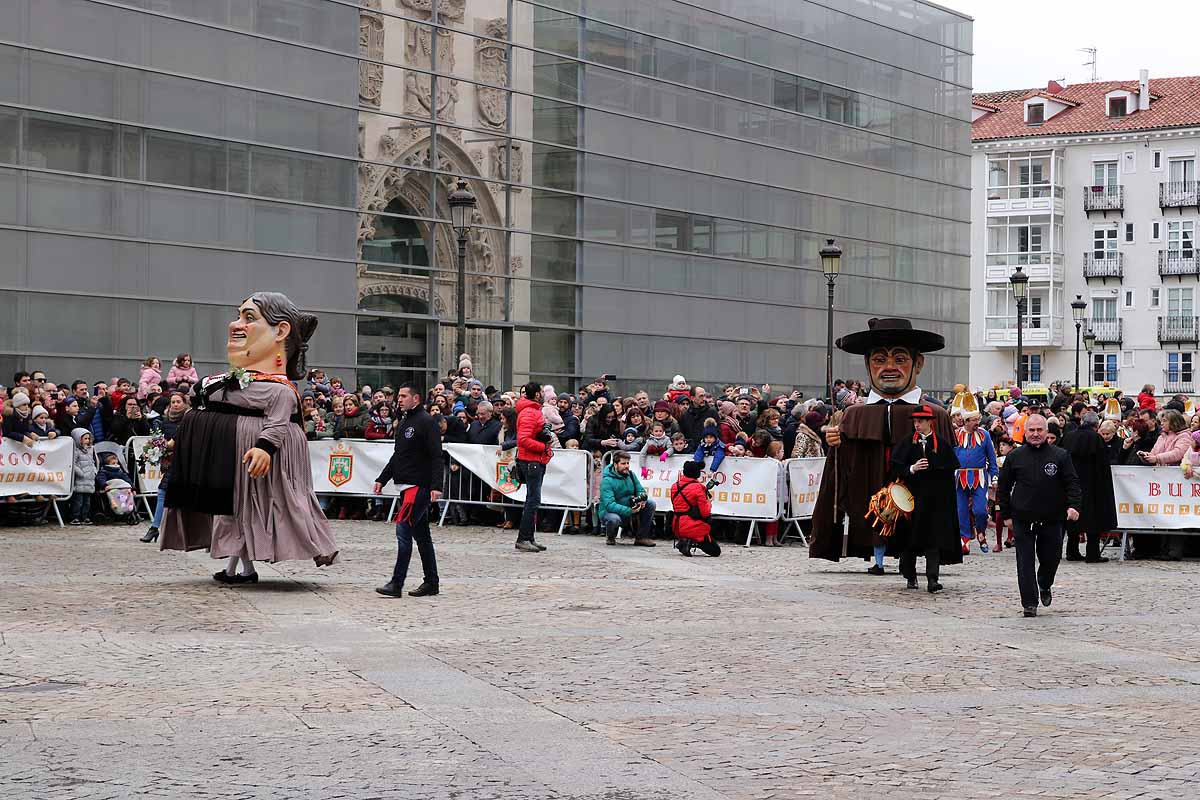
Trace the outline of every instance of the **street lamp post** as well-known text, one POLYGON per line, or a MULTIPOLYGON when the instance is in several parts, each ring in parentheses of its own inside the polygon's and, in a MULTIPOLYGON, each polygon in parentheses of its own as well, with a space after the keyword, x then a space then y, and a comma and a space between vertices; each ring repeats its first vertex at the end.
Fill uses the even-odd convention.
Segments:
POLYGON ((1023 362, 1023 331, 1022 326, 1026 300, 1029 277, 1023 271, 1022 266, 1017 266, 1014 272, 1010 277, 1010 282, 1016 303, 1017 315, 1016 385, 1018 389, 1022 388, 1023 362))
POLYGON ((831 407, 834 403, 833 384, 833 306, 836 279, 840 274, 840 263, 843 250, 836 244, 834 239, 830 238, 820 252, 823 273, 827 281, 827 337, 826 360, 826 386, 831 407))
POLYGON ((451 211, 452 223, 457 239, 458 248, 457 277, 457 300, 456 357, 466 351, 465 290, 466 280, 465 276, 466 248, 471 227, 471 212, 476 206, 476 198, 469 189, 465 180, 459 180, 455 189, 448 194, 447 201, 451 211))
POLYGON ((1085 310, 1087 306, 1087 302, 1082 300, 1082 296, 1077 294, 1076 298, 1071 304, 1072 314, 1076 332, 1075 353, 1075 367, 1074 388, 1077 392, 1080 387, 1080 371, 1079 367, 1080 345, 1081 327, 1084 317, 1085 310))
POLYGON ((1083 339, 1086 350, 1089 367, 1089 371, 1091 368, 1092 358, 1092 354, 1097 338, 1095 331, 1089 326, 1087 331, 1083 335, 1083 339))

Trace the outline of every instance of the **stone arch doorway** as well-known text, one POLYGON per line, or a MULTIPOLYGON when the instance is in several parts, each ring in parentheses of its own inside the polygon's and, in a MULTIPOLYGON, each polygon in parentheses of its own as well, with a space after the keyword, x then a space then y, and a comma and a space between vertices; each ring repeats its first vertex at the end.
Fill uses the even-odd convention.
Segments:
POLYGON ((502 343, 496 329, 472 329, 472 322, 504 320, 502 281, 505 276, 502 233, 491 228, 503 226, 503 215, 469 155, 449 137, 438 137, 437 174, 413 167, 430 167, 430 137, 419 139, 402 151, 393 134, 383 135, 378 142, 379 160, 392 161, 392 167, 366 163, 360 166, 361 208, 359 231, 359 298, 361 310, 385 310, 377 306, 368 309, 366 298, 374 295, 398 293, 409 299, 402 304, 415 309, 413 298, 429 302, 424 313, 443 323, 442 335, 433 338, 440 342, 427 367, 439 377, 459 363, 452 333, 457 301, 457 246, 449 226, 406 217, 451 218, 445 199, 459 178, 467 179, 478 202, 472 221, 479 226, 472 229, 467 250, 466 316, 468 321, 467 350, 472 355, 476 373, 486 379, 499 379, 502 343), (436 212, 430 213, 433 179, 438 181, 436 212), (431 282, 428 268, 435 258, 438 267, 431 282))

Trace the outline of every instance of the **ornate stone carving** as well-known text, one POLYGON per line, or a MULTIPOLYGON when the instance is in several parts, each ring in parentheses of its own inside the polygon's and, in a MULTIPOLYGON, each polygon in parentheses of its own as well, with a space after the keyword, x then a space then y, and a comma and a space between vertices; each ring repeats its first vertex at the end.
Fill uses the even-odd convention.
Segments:
MULTIPOLYGON (((437 6, 439 21, 451 20, 456 21, 461 21, 464 15, 466 0, 437 0, 437 6)), ((434 0, 397 0, 401 10, 407 9, 414 13, 410 15, 426 19, 430 18, 434 0)))
MULTIPOLYGON (((506 45, 483 39, 475 39, 475 78, 493 86, 506 87, 508 54, 506 45)), ((474 87, 480 126, 503 129, 507 121, 507 94, 504 88, 492 88, 478 85, 474 87)), ((476 27, 477 32, 496 39, 508 40, 507 22, 504 18, 477 20, 476 27)))
MULTIPOLYGON (((405 22, 405 64, 422 69, 434 69, 441 74, 436 79, 437 88, 436 111, 438 119, 445 121, 455 121, 455 107, 458 97, 458 80, 444 76, 453 74, 455 65, 452 33, 448 30, 438 29, 436 33, 437 65, 433 67, 433 32, 428 26, 405 22)), ((408 114, 429 115, 434 107, 431 87, 433 82, 431 75, 406 70, 404 112, 408 114)))
MULTIPOLYGON (((428 304, 430 299, 430 295, 426 282, 422 279, 413 279, 413 283, 394 281, 371 283, 360 286, 358 299, 360 306, 363 299, 370 296, 396 296, 407 297, 419 300, 428 304)), ((447 313, 446 303, 440 296, 435 294, 434 299, 434 315, 442 316, 447 313)))
POLYGON ((511 258, 511 274, 514 275, 521 274, 524 270, 524 261, 523 256, 517 255, 511 258))
MULTIPOLYGON (((521 142, 513 141, 511 145, 512 161, 510 172, 506 179, 504 168, 507 148, 504 142, 497 142, 492 145, 490 152, 490 176, 499 180, 508 180, 514 183, 523 182, 524 155, 521 142)), ((503 184, 492 184, 495 191, 503 192, 503 184)), ((520 192, 522 187, 514 186, 512 191, 520 192)))
MULTIPOLYGON (((360 15, 360 33, 359 48, 360 58, 368 58, 379 62, 384 57, 384 21, 381 15, 362 11, 360 15)), ((359 61, 359 98, 361 103, 376 108, 380 107, 384 72, 382 64, 359 61)), ((381 0, 365 0, 364 7, 376 9, 381 9, 381 0)))

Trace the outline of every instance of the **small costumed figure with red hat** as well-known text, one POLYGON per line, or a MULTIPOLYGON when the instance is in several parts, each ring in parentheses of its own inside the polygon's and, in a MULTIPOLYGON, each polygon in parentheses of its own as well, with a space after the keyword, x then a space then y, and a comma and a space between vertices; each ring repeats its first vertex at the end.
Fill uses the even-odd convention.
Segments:
POLYGON ((893 537, 903 537, 904 546, 899 560, 899 570, 907 580, 907 589, 917 589, 916 558, 923 554, 926 560, 927 589, 931 594, 940 591, 939 570, 944 553, 948 561, 960 562, 958 529, 955 513, 955 473, 959 466, 953 445, 934 432, 935 411, 928 405, 921 405, 911 412, 910 418, 915 430, 912 437, 896 444, 891 451, 891 473, 893 478, 904 483, 913 496, 914 508, 910 519, 899 525, 893 537))
MULTIPOLYGON (((960 391, 952 401, 952 413, 961 414, 964 423, 955 433, 955 453, 961 466, 955 473, 959 530, 963 555, 969 553, 969 542, 976 537, 983 553, 989 552, 986 536, 987 520, 987 492, 992 480, 998 476, 998 463, 991 436, 979 429, 981 415, 975 395, 967 391, 960 391)), ((997 541, 996 552, 1001 550, 1001 542, 997 541)))

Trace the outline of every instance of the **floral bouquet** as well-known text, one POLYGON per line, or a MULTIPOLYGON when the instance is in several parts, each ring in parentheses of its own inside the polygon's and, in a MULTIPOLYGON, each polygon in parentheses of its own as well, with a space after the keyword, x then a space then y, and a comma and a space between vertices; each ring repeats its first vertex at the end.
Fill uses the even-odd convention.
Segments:
POLYGON ((157 435, 144 443, 139 460, 144 464, 154 465, 155 466, 159 465, 168 454, 167 442, 166 438, 161 435, 157 435))

